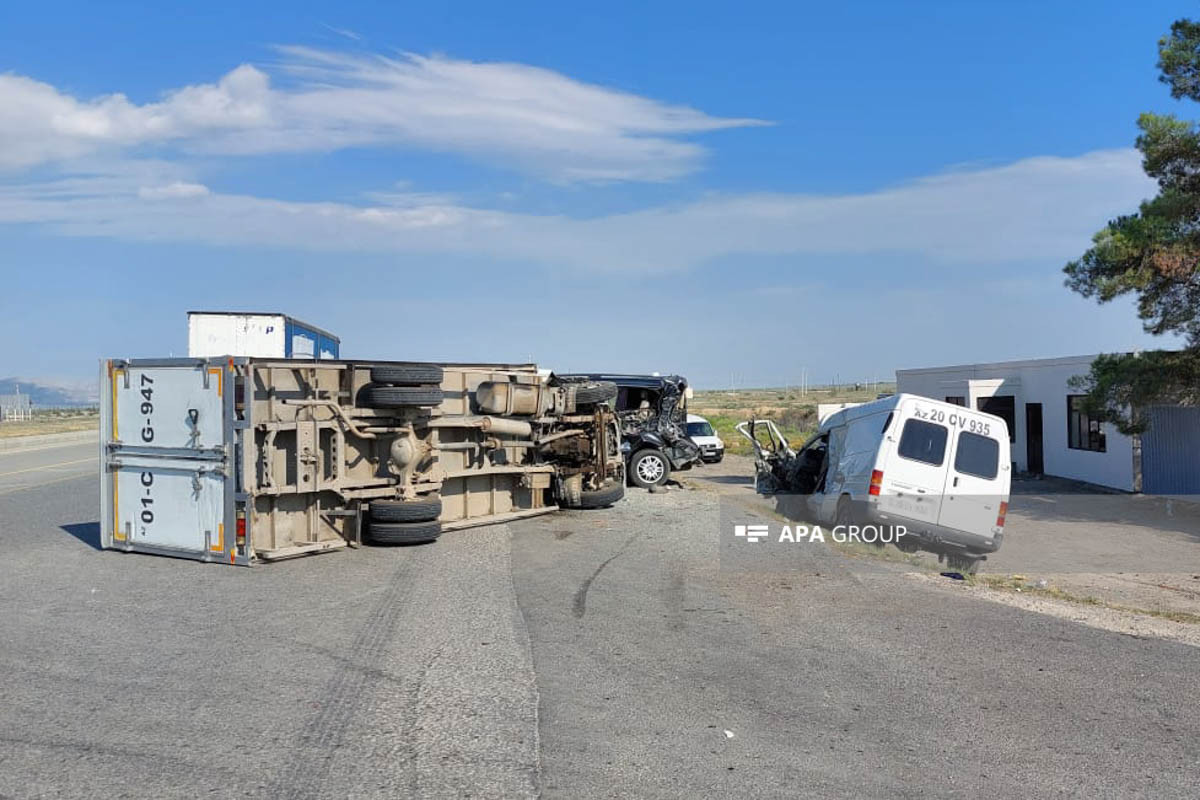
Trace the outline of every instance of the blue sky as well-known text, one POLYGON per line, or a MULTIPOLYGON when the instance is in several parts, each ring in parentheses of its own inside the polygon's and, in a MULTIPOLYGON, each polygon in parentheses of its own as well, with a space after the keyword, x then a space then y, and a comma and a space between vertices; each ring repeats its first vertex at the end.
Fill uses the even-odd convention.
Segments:
POLYGON ((89 379, 99 357, 181 355, 186 348, 185 312, 191 308, 278 309, 340 333, 347 357, 455 360, 535 360, 552 368, 682 372, 700 386, 794 384, 805 367, 812 382, 888 376, 897 367, 1152 347, 1127 303, 1098 307, 1062 288, 1061 264, 1086 248, 1090 233, 1152 192, 1131 149, 1137 113, 1152 109, 1195 115, 1156 81, 1155 42, 1189 7, 1183 4, 1074 3, 604 4, 580 11, 572 5, 340 3, 209 4, 57 3, 8 8, 0 32, 0 331, 6 343, 0 375, 89 379))

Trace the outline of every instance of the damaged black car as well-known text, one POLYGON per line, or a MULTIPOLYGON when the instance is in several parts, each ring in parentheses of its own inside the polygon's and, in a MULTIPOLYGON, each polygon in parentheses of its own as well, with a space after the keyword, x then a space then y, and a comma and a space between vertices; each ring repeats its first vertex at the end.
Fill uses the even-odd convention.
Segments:
POLYGON ((622 449, 627 461, 627 475, 632 484, 645 488, 662 485, 667 481, 672 471, 689 469, 701 460, 701 450, 689 439, 686 428, 687 400, 692 391, 683 376, 634 375, 594 373, 558 376, 562 378, 611 382, 618 386, 615 408, 621 423, 623 439, 622 449))

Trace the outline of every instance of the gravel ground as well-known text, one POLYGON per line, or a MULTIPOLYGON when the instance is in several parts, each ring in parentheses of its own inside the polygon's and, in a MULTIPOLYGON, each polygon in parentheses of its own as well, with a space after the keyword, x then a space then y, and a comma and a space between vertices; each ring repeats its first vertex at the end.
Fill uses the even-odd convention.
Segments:
MULTIPOLYGON (((638 491, 610 510, 553 514, 506 525, 448 533, 435 546, 351 550, 246 569, 97 550, 95 480, 89 476, 11 488, 0 504, 0 797, 594 797, 764 796, 783 797, 1195 797, 1195 765, 1200 756, 1200 649, 1155 638, 1138 638, 1003 604, 907 575, 893 564, 847 557, 825 546, 796 546, 786 551, 732 550, 732 523, 777 522, 712 490, 638 491)), ((744 487, 744 474, 708 467, 712 487, 744 487)))
MULTIPOLYGON (((1090 489, 1056 481, 1024 482, 1014 490, 1002 547, 980 566, 980 575, 992 578, 1015 578, 1005 590, 982 585, 954 586, 955 590, 1040 613, 1050 614, 1121 633, 1154 636, 1200 645, 1200 623, 1176 621, 1159 615, 1177 613, 1200 616, 1200 504, 1187 499, 1094 492, 1090 489), (1091 603, 1078 603, 1036 591, 1039 585, 1091 603), (1054 490, 1046 494, 1036 491, 1045 485, 1054 490)), ((722 463, 683 473, 685 483, 717 494, 738 506, 770 513, 776 504, 753 493, 753 459, 731 455, 722 463)), ((878 553, 862 547, 855 555, 871 560, 883 556, 876 568, 937 574, 943 568, 931 554, 902 558, 893 547, 878 553)))

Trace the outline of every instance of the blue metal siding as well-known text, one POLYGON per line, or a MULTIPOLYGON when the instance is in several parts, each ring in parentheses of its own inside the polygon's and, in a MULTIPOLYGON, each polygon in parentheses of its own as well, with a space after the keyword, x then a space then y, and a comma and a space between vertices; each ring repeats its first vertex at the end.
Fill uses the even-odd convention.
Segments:
POLYGON ((1148 430, 1142 437, 1143 492, 1157 494, 1200 494, 1200 407, 1156 406, 1147 409, 1148 430))
POLYGON ((340 356, 340 350, 338 341, 327 336, 317 334, 317 358, 338 359, 340 356))

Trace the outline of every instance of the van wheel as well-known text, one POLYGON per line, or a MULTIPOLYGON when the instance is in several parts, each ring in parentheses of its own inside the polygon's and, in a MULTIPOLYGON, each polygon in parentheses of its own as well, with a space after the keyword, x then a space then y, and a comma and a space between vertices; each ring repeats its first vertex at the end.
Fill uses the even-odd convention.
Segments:
POLYGON ((648 489, 653 486, 663 485, 670 475, 670 466, 665 455, 660 451, 653 449, 645 449, 635 454, 631 460, 630 467, 630 477, 633 483, 639 487, 648 489))
POLYGON ((838 502, 835 519, 835 526, 849 526, 855 524, 852 502, 849 496, 842 496, 838 502))
POLYGON ((981 559, 958 555, 951 555, 947 557, 947 565, 949 570, 959 572, 965 574, 976 574, 981 559))

